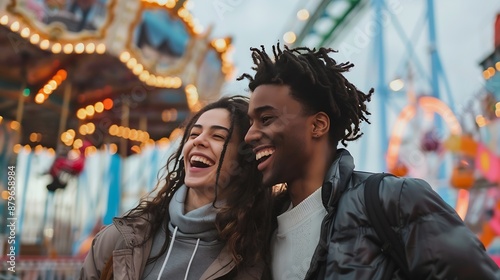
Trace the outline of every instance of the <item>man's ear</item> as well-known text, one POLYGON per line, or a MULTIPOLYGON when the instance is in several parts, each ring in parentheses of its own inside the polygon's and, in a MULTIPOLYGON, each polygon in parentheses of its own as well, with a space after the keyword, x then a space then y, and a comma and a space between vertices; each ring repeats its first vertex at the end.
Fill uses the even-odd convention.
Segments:
POLYGON ((319 138, 324 135, 328 134, 330 126, 330 120, 327 114, 323 112, 319 112, 312 116, 312 132, 313 138, 319 138))

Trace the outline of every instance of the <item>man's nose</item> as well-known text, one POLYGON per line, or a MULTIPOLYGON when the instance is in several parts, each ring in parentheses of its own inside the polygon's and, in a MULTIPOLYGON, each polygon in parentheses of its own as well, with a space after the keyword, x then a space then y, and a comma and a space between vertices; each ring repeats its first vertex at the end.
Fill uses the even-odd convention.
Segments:
POLYGON ((251 145, 254 145, 260 138, 261 134, 259 130, 254 127, 256 126, 252 125, 251 125, 244 138, 245 142, 251 145))

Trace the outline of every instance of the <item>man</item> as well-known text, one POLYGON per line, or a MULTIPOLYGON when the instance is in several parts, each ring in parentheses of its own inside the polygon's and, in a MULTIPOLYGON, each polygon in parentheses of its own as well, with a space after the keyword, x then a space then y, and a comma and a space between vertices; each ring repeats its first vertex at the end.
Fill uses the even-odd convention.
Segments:
MULTIPOLYGON (((274 58, 270 58, 264 49, 251 48, 256 72, 254 76, 245 73, 240 79, 246 78, 250 80, 249 87, 252 92, 249 110, 251 125, 245 140, 253 146, 264 183, 270 187, 280 183, 286 183, 286 191, 277 198, 277 227, 271 240, 273 279, 381 279, 383 274, 391 267, 392 260, 381 252, 380 241, 366 214, 364 193, 365 181, 371 173, 354 171, 353 159, 347 150, 337 148, 339 143, 346 145, 348 141, 356 140, 361 136, 360 125, 369 115, 366 104, 371 98, 372 90, 366 94, 360 91, 342 75, 354 65, 347 63, 337 64, 328 54, 333 50, 322 48, 317 51, 306 48, 282 49, 278 45, 273 47, 274 58)), ((487 256, 483 245, 465 225, 453 209, 442 200, 425 181, 418 179, 385 177, 380 188, 380 202, 388 219, 403 243, 409 269, 413 279, 500 279, 499 267, 487 256)), ((391 279, 406 279, 401 268, 395 268, 391 279)))

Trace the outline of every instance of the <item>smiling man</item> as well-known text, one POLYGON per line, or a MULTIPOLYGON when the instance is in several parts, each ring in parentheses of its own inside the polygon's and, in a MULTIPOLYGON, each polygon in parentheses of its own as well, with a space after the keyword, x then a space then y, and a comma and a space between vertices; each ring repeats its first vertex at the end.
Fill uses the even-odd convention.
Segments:
POLYGON ((264 48, 252 48, 252 57, 255 64, 256 75, 245 74, 238 79, 250 79, 249 87, 252 92, 248 114, 252 124, 244 140, 253 146, 259 169, 263 176, 263 183, 269 187, 282 183, 286 183, 286 190, 276 198, 276 228, 271 241, 273 279, 282 279, 395 279, 500 279, 500 272, 496 264, 490 259, 481 243, 465 225, 453 209, 442 200, 424 180, 409 178, 385 177, 380 188, 380 202, 391 225, 397 232, 405 252, 410 276, 405 276, 401 268, 392 266, 392 260, 381 252, 381 242, 366 214, 364 193, 365 181, 371 173, 354 171, 353 159, 347 150, 337 147, 340 143, 344 145, 361 137, 360 124, 364 121, 368 122, 367 104, 370 100, 373 90, 366 94, 360 91, 342 75, 354 65, 347 63, 338 63, 329 56, 333 50, 322 48, 317 51, 306 48, 282 49, 278 45, 273 47, 273 60, 269 57, 264 48))

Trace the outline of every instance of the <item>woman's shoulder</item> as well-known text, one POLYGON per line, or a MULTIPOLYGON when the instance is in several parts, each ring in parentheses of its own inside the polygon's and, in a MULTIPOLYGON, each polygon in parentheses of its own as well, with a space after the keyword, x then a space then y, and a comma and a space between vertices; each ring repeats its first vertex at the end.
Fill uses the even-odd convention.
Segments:
POLYGON ((145 217, 116 217, 111 224, 105 226, 96 234, 95 239, 96 241, 100 242, 116 244, 115 247, 126 247, 127 244, 129 244, 131 239, 136 239, 141 236, 145 235, 149 229, 149 223, 145 217), (122 245, 119 243, 126 243, 122 245))
POLYGON ((96 235, 94 239, 95 246, 102 247, 111 247, 113 248, 108 248, 112 250, 116 247, 115 245, 124 239, 122 235, 114 223, 112 223, 108 225, 103 227, 96 235))

